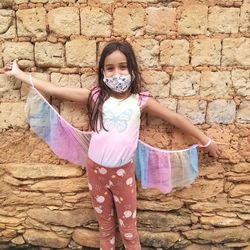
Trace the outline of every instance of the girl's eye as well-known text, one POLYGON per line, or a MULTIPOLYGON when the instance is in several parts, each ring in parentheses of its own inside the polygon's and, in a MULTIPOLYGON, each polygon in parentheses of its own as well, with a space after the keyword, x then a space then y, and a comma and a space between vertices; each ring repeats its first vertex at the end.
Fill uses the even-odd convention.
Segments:
POLYGON ((125 65, 121 66, 120 68, 123 70, 127 69, 127 66, 125 65))
POLYGON ((112 71, 114 69, 112 68, 106 68, 107 71, 112 71))

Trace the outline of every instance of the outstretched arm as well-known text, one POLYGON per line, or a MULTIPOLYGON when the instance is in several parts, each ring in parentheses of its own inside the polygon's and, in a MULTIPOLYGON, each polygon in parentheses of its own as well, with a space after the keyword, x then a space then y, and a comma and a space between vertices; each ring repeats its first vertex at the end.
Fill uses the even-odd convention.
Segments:
MULTIPOLYGON (((53 96, 66 99, 72 101, 80 102, 86 104, 87 102, 90 91, 88 89, 84 88, 80 88, 60 87, 55 85, 47 81, 39 79, 32 77, 33 83, 35 88, 47 95, 53 96)), ((11 76, 13 76, 25 83, 29 85, 31 85, 30 81, 29 74, 23 71, 19 68, 17 63, 15 59, 13 62, 7 64, 4 68, 5 74, 11 76)))
POLYGON ((206 149, 212 156, 217 157, 220 155, 221 151, 218 147, 216 143, 212 140, 209 144, 210 139, 209 137, 205 135, 202 131, 195 126, 187 119, 177 113, 174 112, 166 108, 165 108, 157 102, 154 98, 150 97, 144 107, 143 111, 148 113, 165 121, 170 123, 175 126, 179 128, 184 132, 192 136, 197 140, 199 144, 204 145, 210 144, 206 147, 206 149))

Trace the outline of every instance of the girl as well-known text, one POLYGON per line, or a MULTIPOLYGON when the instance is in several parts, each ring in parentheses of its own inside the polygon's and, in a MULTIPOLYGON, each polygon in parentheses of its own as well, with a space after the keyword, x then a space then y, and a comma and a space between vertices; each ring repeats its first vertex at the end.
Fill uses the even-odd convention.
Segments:
MULTIPOLYGON (((206 147, 207 151, 216 158, 221 153, 216 143, 209 138, 200 130, 194 126, 186 119, 180 115, 169 110, 163 107, 153 98, 146 93, 141 92, 141 82, 140 75, 134 52, 131 46, 126 42, 111 42, 104 49, 101 55, 98 70, 98 86, 94 88, 90 91, 84 88, 79 89, 73 88, 58 87, 48 82, 33 78, 34 87, 45 94, 87 104, 90 127, 92 132, 88 153, 87 169, 89 185, 93 206, 95 210, 99 225, 100 235, 100 246, 102 250, 107 250, 114 249, 115 243, 115 230, 116 226, 114 212, 115 207, 119 224, 119 228, 125 248, 129 250, 136 250, 141 249, 136 224, 136 186, 132 159, 136 148, 139 135, 140 119, 141 113, 148 113, 165 121, 174 125, 190 135, 197 139, 198 143, 206 147)), ((20 70, 15 60, 5 66, 5 74, 14 76, 23 82, 29 84, 30 80, 28 74, 20 70)))

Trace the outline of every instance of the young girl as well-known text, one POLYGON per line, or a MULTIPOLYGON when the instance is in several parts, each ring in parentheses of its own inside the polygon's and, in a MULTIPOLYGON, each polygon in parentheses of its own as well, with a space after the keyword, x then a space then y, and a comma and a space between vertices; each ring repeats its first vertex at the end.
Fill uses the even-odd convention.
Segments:
MULTIPOLYGON (((34 87, 45 94, 87 104, 90 127, 92 132, 88 153, 87 169, 89 185, 93 206, 95 210, 99 225, 100 235, 100 246, 102 250, 106 250, 115 249, 115 236, 116 222, 114 214, 114 208, 115 208, 119 224, 119 228, 125 248, 131 250, 136 250, 141 249, 136 224, 136 187, 134 171, 134 165, 132 159, 138 142, 141 113, 148 113, 165 121, 172 124, 197 139, 199 144, 205 146, 210 155, 217 157, 221 153, 216 143, 209 138, 200 130, 194 126, 186 119, 180 115, 161 106, 153 97, 149 96, 147 92, 141 92, 141 79, 133 48, 126 42, 111 42, 104 49, 101 55, 98 70, 98 86, 90 90, 83 88, 68 88, 55 86, 49 82, 33 78, 34 87)), ((23 82, 30 84, 29 74, 20 70, 15 60, 5 66, 5 74, 14 76, 23 82)))

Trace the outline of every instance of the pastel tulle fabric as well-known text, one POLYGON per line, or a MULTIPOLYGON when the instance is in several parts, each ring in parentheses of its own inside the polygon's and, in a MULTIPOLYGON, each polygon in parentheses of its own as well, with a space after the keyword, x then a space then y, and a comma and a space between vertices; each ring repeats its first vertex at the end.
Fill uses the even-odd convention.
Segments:
MULTIPOLYGON (((153 147, 138 139, 138 143, 134 158, 136 177, 140 181, 143 188, 156 188, 165 193, 169 193, 173 188, 182 187, 190 184, 194 181, 198 174, 198 166, 197 145, 194 145, 186 149, 173 151, 169 150, 164 150, 153 147)), ((25 109, 28 122, 31 128, 40 138, 44 140, 55 154, 60 158, 68 161, 72 163, 84 166, 88 157, 88 149, 91 136, 91 132, 81 131, 75 128, 62 117, 35 88, 32 88, 28 96, 25 109)))

